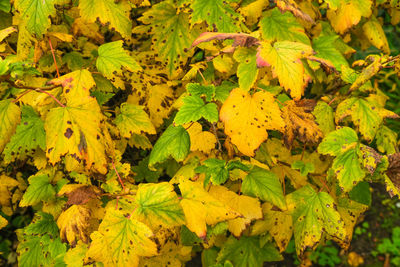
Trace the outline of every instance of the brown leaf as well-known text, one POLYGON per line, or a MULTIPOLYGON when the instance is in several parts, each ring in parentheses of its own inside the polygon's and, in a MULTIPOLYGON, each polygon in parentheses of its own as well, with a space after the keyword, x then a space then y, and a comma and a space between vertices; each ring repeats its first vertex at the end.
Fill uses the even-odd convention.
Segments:
POLYGON ((259 40, 256 38, 251 36, 251 35, 243 33, 226 33, 208 32, 204 32, 193 42, 191 47, 194 47, 201 43, 206 42, 208 42, 214 40, 220 40, 233 39, 234 41, 232 47, 242 46, 243 47, 250 47, 258 44, 259 40))
POLYGON ((282 12, 286 11, 290 11, 295 17, 302 19, 313 24, 315 24, 315 22, 309 15, 305 13, 298 7, 297 3, 292 0, 276 0, 276 3, 278 7, 282 12))
POLYGON ((100 192, 97 188, 90 185, 72 184, 68 184, 63 187, 58 194, 59 196, 64 195, 68 197, 68 202, 65 204, 70 205, 80 205, 85 204, 92 199, 96 199, 98 196, 100 192))
POLYGON ((400 153, 396 153, 388 156, 389 161, 389 165, 387 170, 386 173, 389 178, 392 182, 394 186, 398 189, 400 189, 400 153))
POLYGON ((302 143, 317 143, 321 140, 323 136, 322 132, 316 123, 314 115, 311 113, 316 105, 316 101, 308 99, 304 99, 296 102, 292 100, 285 102, 285 106, 283 109, 283 117, 285 122, 284 137, 285 145, 290 148, 296 136, 302 143))

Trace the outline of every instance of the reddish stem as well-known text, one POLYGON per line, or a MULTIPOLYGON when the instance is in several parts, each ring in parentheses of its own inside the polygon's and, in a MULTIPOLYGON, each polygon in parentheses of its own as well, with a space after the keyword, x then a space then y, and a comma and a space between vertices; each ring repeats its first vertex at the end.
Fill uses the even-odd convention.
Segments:
POLYGON ((113 168, 115 171, 117 175, 119 181, 123 189, 123 191, 125 191, 125 187, 123 182, 115 166, 114 161, 112 162, 113 168))
POLYGON ((58 78, 60 78, 60 76, 56 60, 54 52, 51 41, 49 40, 51 39, 48 39, 49 43, 53 58, 57 73, 58 78))
POLYGON ((36 89, 36 91, 38 91, 42 93, 44 93, 48 95, 54 100, 62 107, 65 107, 65 105, 64 105, 56 98, 51 94, 50 93, 40 89, 36 89))

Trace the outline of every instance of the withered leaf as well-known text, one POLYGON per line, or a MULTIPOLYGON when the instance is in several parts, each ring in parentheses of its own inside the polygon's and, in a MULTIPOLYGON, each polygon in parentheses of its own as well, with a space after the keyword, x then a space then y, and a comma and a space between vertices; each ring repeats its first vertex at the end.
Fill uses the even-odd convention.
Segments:
POLYGON ((396 153, 388 156, 389 161, 389 165, 387 170, 386 173, 389 178, 392 182, 395 187, 399 190, 400 190, 400 153, 396 153))
POLYGON ((283 117, 285 122, 284 139, 286 147, 291 147, 291 146, 296 136, 301 142, 306 143, 318 143, 322 139, 323 135, 315 120, 314 115, 310 112, 312 112, 316 104, 315 100, 305 99, 296 102, 292 100, 285 102, 285 105, 283 109, 283 117))
POLYGON ((220 40, 233 39, 234 41, 235 42, 231 45, 234 47, 240 46, 245 47, 250 47, 258 44, 259 40, 256 38, 248 34, 242 33, 224 33, 208 32, 204 32, 193 42, 191 47, 194 47, 200 44, 200 43, 207 42, 214 40, 220 40))

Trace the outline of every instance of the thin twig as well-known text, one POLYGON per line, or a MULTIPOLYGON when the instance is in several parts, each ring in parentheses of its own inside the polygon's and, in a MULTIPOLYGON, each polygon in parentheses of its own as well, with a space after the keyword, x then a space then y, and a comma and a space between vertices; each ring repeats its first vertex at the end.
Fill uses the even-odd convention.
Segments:
POLYGON ((61 87, 61 85, 56 85, 44 87, 36 87, 32 86, 18 85, 13 81, 9 80, 3 80, 8 83, 13 87, 17 89, 27 89, 34 90, 39 89, 45 91, 52 90, 58 87, 61 87))

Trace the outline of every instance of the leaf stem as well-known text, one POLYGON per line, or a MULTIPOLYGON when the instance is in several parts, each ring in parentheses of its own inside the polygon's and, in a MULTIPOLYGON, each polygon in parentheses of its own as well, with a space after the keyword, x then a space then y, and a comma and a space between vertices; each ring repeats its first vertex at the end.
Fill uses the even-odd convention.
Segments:
POLYGON ((115 166, 114 161, 112 161, 112 164, 113 168, 115 171, 117 175, 119 181, 122 187, 124 192, 125 192, 125 187, 123 182, 115 166))
POLYGON ((192 122, 187 128, 184 129, 187 130, 196 122, 192 122))
POLYGON ((197 70, 197 71, 202 78, 206 86, 208 84, 205 78, 200 70, 197 70))
POLYGON ((59 70, 57 64, 54 52, 50 38, 48 40, 52 54, 53 58, 57 73, 58 78, 60 78, 59 70))
POLYGON ((218 138, 217 130, 215 126, 215 123, 210 124, 212 125, 212 129, 217 141, 218 145, 218 150, 221 151, 222 151, 222 146, 218 138))
POLYGON ((49 96, 58 103, 61 107, 65 107, 66 106, 62 104, 58 99, 48 92, 40 89, 36 89, 36 91, 40 91, 39 92, 47 94, 49 96))

